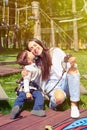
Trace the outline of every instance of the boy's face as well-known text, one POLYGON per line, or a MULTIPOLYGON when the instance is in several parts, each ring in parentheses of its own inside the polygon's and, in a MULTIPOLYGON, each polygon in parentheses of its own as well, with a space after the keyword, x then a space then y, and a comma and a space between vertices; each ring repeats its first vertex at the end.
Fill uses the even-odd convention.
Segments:
POLYGON ((33 61, 35 57, 32 53, 32 52, 27 51, 28 58, 28 62, 29 64, 33 63, 33 61))

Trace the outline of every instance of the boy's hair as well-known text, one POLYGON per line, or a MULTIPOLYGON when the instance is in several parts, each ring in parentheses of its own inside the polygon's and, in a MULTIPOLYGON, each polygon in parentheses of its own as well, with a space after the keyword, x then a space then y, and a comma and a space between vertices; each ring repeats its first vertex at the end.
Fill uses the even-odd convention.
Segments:
POLYGON ((20 65, 24 65, 22 66, 28 65, 28 59, 27 50, 23 50, 20 52, 19 53, 17 56, 17 63, 20 65))

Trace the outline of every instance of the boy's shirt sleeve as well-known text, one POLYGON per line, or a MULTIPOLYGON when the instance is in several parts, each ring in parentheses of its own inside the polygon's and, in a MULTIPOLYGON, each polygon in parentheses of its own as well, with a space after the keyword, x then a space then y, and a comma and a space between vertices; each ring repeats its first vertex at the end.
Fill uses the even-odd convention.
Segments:
POLYGON ((25 76, 24 79, 24 89, 25 93, 30 92, 29 84, 30 80, 31 74, 28 74, 28 76, 25 76))
POLYGON ((31 76, 30 65, 26 66, 25 66, 24 70, 25 68, 28 72, 28 75, 24 77, 24 89, 25 93, 30 92, 29 84, 31 79, 31 76))

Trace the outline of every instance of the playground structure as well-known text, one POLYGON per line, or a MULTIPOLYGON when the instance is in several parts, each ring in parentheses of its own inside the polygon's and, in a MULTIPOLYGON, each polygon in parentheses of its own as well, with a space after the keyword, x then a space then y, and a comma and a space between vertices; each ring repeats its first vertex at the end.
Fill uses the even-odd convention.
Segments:
MULTIPOLYGON (((73 33, 73 37, 72 37, 64 31, 64 29, 59 26, 55 21, 56 18, 52 18, 45 12, 40 8, 39 2, 35 1, 32 2, 30 6, 26 5, 27 6, 20 7, 16 1, 14 4, 14 8, 13 12, 14 16, 13 15, 14 24, 12 21, 10 17, 11 11, 10 7, 7 4, 8 0, 3 0, 2 2, 2 6, 0 7, 3 7, 1 13, 2 11, 2 18, 0 27, 1 35, 1 46, 7 48, 20 48, 24 46, 25 46, 25 42, 27 38, 29 38, 34 37, 39 39, 44 40, 50 44, 47 46, 54 46, 56 45, 62 48, 62 47, 65 48, 67 47, 71 49, 72 48, 74 48, 75 51, 78 51, 80 45, 80 49, 84 49, 87 48, 87 46, 85 45, 83 46, 81 42, 77 42, 79 41, 78 39, 77 22, 78 20, 82 19, 82 17, 78 17, 73 19, 63 20, 58 21, 61 23, 65 22, 69 22, 72 21, 73 23, 72 27, 73 33), (44 21, 44 23, 47 22, 45 27, 43 27, 42 23, 42 19, 46 19, 44 21), (4 36, 2 34, 2 30, 4 30, 5 31, 4 36), (4 41, 4 40, 6 40, 6 45, 4 41), (22 16, 22 20, 21 18, 22 16), (58 38, 55 38, 56 37, 58 38)), ((81 11, 84 9, 87 15, 87 4, 86 0, 84 0, 84 6, 81 11)), ((72 0, 72 5, 74 5, 72 9, 72 12, 76 12, 75 2, 76 1, 72 0)))
POLYGON ((15 7, 13 11, 14 19, 13 17, 14 23, 12 21, 10 17, 10 11, 11 11, 9 7, 7 5, 6 7, 6 2, 7 1, 3 0, 3 5, 0 7, 4 7, 2 9, 2 18, 0 27, 1 41, 1 47, 10 48, 10 46, 13 46, 10 44, 15 44, 13 45, 15 49, 18 45, 19 48, 21 45, 20 41, 21 42, 22 42, 21 40, 21 36, 22 28, 24 29, 25 27, 25 31, 27 30, 29 23, 30 20, 33 20, 34 22, 33 27, 34 25, 34 37, 41 39, 40 36, 41 38, 41 34, 38 33, 40 33, 39 28, 39 21, 38 16, 39 18, 38 14, 39 4, 38 2, 34 2, 30 3, 33 5, 31 6, 27 6, 20 8, 18 8, 17 3, 18 2, 13 3, 16 5, 14 5, 15 7), (21 18, 21 12, 23 13, 24 17, 24 23, 21 23, 20 16, 21 18), (6 39, 6 45, 4 45, 4 39, 6 39), (3 36, 2 32, 3 33, 4 30, 4 36, 3 36), (32 15, 33 12, 33 17, 32 15))

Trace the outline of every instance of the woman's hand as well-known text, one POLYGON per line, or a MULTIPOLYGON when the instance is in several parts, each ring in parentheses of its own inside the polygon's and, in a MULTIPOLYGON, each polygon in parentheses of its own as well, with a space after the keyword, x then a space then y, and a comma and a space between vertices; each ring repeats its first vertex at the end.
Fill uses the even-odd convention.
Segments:
POLYGON ((71 66, 68 71, 68 73, 73 74, 79 73, 78 72, 78 68, 76 62, 76 58, 74 57, 70 57, 69 60, 68 60, 71 66))
POLYGON ((74 66, 76 62, 76 57, 70 57, 68 61, 70 63, 71 67, 75 67, 74 66))
POLYGON ((29 71, 28 71, 24 69, 25 70, 22 70, 21 74, 23 78, 29 74, 29 71))

